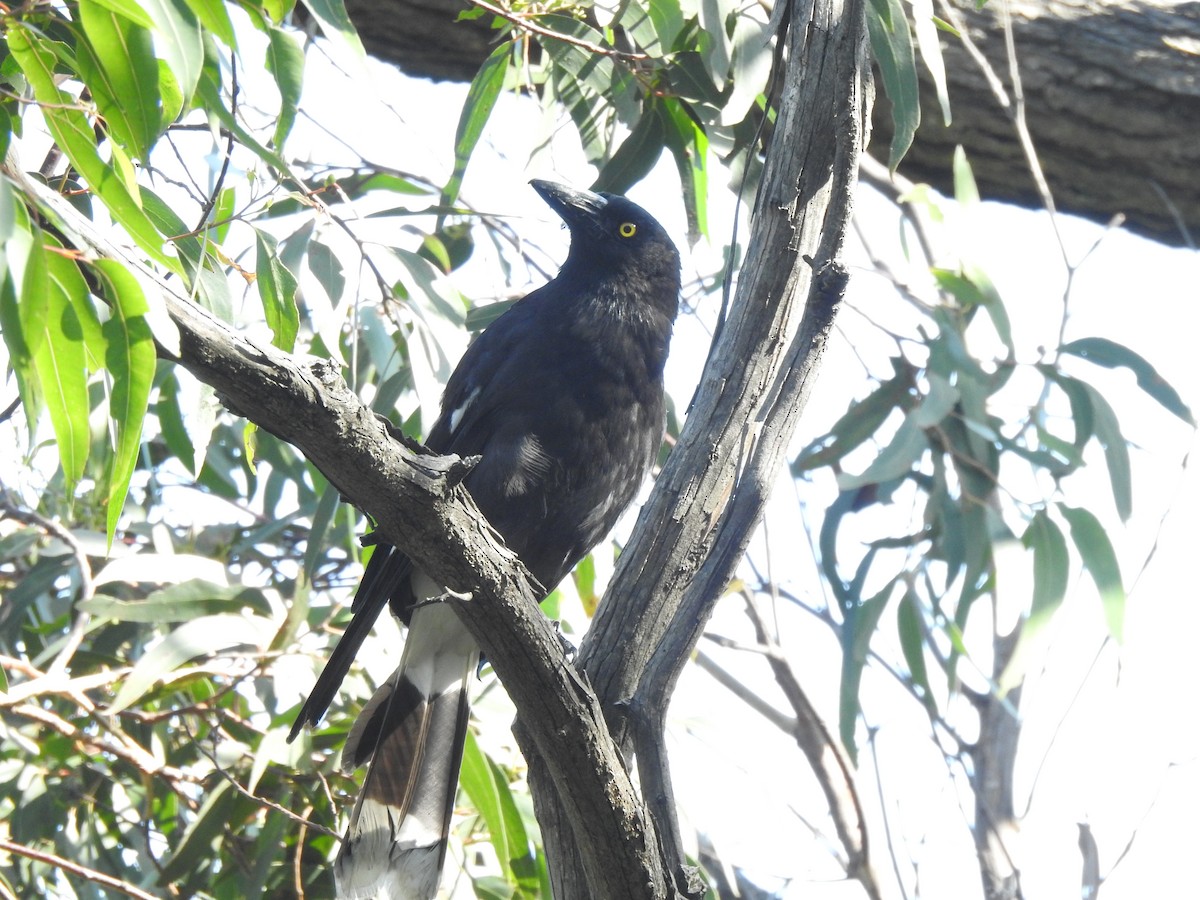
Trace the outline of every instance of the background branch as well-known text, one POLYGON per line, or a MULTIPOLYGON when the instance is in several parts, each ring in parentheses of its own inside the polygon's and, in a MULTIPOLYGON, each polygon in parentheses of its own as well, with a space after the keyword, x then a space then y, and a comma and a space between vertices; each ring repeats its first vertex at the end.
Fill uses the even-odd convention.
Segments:
POLYGON ((584 854, 587 872, 603 896, 636 898, 667 896, 656 839, 606 727, 594 694, 565 658, 562 645, 538 606, 539 591, 518 559, 500 543, 459 482, 469 467, 457 458, 420 455, 393 438, 387 423, 373 414, 348 388, 333 364, 322 360, 303 361, 245 337, 185 298, 122 247, 113 244, 59 196, 15 170, 6 172, 76 245, 102 257, 117 259, 156 285, 179 334, 178 351, 160 349, 214 389, 226 406, 301 450, 349 502, 371 515, 384 535, 455 592, 472 594, 472 601, 455 603, 517 706, 523 751, 547 762, 553 788, 570 812, 564 825, 589 836, 584 854))

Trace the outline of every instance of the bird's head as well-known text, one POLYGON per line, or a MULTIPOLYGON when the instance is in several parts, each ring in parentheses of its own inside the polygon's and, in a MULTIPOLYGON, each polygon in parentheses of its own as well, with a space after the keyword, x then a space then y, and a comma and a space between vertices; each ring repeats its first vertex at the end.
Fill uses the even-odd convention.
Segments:
POLYGON ((670 292, 672 304, 678 295, 680 280, 680 255, 663 227, 641 207, 622 196, 578 190, 549 181, 535 180, 530 184, 565 223, 571 234, 570 253, 562 268, 562 275, 577 275, 585 271, 650 287, 663 297, 670 292))

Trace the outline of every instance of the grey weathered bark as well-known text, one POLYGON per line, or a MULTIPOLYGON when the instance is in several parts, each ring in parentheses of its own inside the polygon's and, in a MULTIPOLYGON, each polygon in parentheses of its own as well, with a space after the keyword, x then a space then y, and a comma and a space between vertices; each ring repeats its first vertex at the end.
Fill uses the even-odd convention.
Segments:
MULTIPOLYGON (((783 462, 795 426, 810 391, 847 276, 838 261, 850 216, 859 154, 865 142, 870 106, 863 0, 793 2, 787 35, 778 115, 754 209, 751 238, 728 318, 721 328, 682 433, 619 560, 617 573, 580 649, 578 665, 595 687, 618 743, 637 759, 640 783, 668 859, 681 857, 663 745, 666 710, 674 683, 741 558, 783 462)), ((530 760, 530 777, 552 869, 555 896, 577 900, 603 898, 573 861, 580 851, 553 802, 540 761, 530 760)), ((842 834, 853 873, 873 896, 879 896, 869 862, 864 824, 859 817, 842 834)), ((688 870, 675 872, 681 894, 694 890, 688 870)))
MULTIPOLYGON (((975 802, 973 834, 985 900, 1022 900, 1021 871, 1024 860, 1017 855, 1019 824, 1014 801, 1016 756, 1021 733, 1021 723, 1015 712, 1020 707, 1022 687, 1018 685, 1003 698, 991 693, 972 696, 979 718, 979 734, 970 751, 973 768, 971 779, 975 802)), ((994 640, 995 656, 993 675, 998 681, 1016 649, 1018 631, 1006 636, 997 635, 994 640)))
POLYGON ((116 259, 157 286, 179 337, 177 346, 160 333, 160 357, 177 362, 213 388, 228 407, 301 450, 349 500, 372 517, 389 540, 417 559, 437 581, 473 595, 469 603, 451 597, 505 684, 521 715, 521 748, 527 757, 543 760, 551 787, 566 811, 562 827, 590 836, 580 857, 586 876, 602 897, 657 900, 670 896, 668 875, 652 825, 609 734, 597 698, 565 658, 563 647, 537 605, 538 589, 512 553, 500 543, 459 483, 466 471, 458 458, 420 455, 391 437, 390 428, 349 391, 336 365, 323 360, 302 360, 246 337, 193 303, 176 280, 159 277, 135 255, 113 243, 63 197, 16 168, 3 170, 68 242, 86 256, 116 259))
MULTIPOLYGON (((1059 209, 1102 222, 1123 214, 1128 229, 1172 245, 1186 244, 1200 234, 1200 196, 1194 175, 1200 168, 1200 3, 1169 0, 994 0, 977 12, 973 2, 953 1, 970 24, 970 32, 1011 93, 1001 20, 1006 2, 1011 12, 1030 130, 1059 209)), ((951 187, 949 159, 956 143, 965 146, 984 197, 1038 207, 1042 206, 1012 127, 980 72, 954 37, 942 34, 954 121, 944 128, 928 78, 923 85, 924 123, 900 171, 949 193, 951 187)), ((497 38, 487 19, 453 23, 467 3, 438 0, 346 0, 369 51, 416 76, 469 81, 497 38)), ((878 103, 873 124, 882 147, 891 131, 889 103, 878 103)))

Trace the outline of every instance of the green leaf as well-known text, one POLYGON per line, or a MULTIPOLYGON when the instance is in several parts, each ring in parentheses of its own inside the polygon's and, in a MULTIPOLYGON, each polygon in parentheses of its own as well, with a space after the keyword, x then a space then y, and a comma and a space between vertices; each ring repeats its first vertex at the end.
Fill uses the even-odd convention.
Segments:
POLYGON ((913 413, 914 422, 923 429, 940 425, 955 409, 961 397, 960 392, 944 377, 931 371, 927 376, 929 390, 919 406, 913 413))
POLYGON ((934 13, 932 0, 913 0, 913 25, 917 46, 928 73, 934 83, 943 119, 943 125, 950 126, 952 119, 950 102, 944 62, 938 34, 938 21, 934 13))
POLYGON ((273 333, 273 344, 287 352, 293 352, 299 325, 299 312, 295 302, 297 283, 295 276, 279 260, 274 237, 256 229, 257 263, 256 280, 263 305, 266 320, 273 333))
POLYGON ((269 33, 269 42, 266 60, 266 70, 273 75, 281 97, 280 110, 271 144, 281 152, 295 120, 302 91, 305 60, 304 51, 290 33, 279 28, 272 28, 269 33))
POLYGON ((194 94, 204 63, 203 33, 196 15, 184 0, 141 0, 153 19, 154 29, 164 39, 158 43, 164 59, 176 83, 176 89, 181 95, 185 102, 190 102, 194 94))
POLYGON ((919 607, 919 599, 910 587, 901 599, 897 612, 897 628, 902 651, 908 666, 911 680, 923 703, 932 715, 937 713, 937 704, 929 681, 924 652, 925 642, 925 630, 922 623, 922 614, 919 607))
POLYGON ((630 133, 600 169, 597 179, 590 188, 594 191, 623 194, 646 175, 658 161, 666 143, 668 126, 674 131, 674 126, 664 108, 664 101, 651 95, 646 102, 645 109, 630 133))
POLYGON ((211 33, 231 49, 236 49, 236 37, 226 4, 220 0, 186 0, 188 7, 203 26, 205 30, 211 33))
POLYGON ((1057 385, 1067 397, 1069 401, 1074 432, 1072 443, 1077 455, 1082 453, 1083 449, 1094 434, 1094 414, 1087 385, 1079 380, 1061 373, 1054 366, 1039 363, 1036 368, 1047 380, 1057 385))
MULTIPOLYGON (((676 0, 649 0, 646 8, 655 30, 660 46, 660 52, 668 52, 675 48, 675 40, 684 27, 684 19, 681 6, 676 0)), ((650 45, 644 45, 648 50, 650 45)))
POLYGON ((152 28, 154 23, 150 15, 137 0, 93 0, 96 4, 105 8, 144 28, 152 28))
POLYGON ((1119 642, 1123 639, 1124 620, 1127 595, 1124 588, 1118 561, 1111 542, 1099 521, 1088 509, 1075 508, 1059 503, 1058 508, 1070 526, 1071 536, 1085 568, 1091 576, 1098 590, 1110 634, 1119 642))
POLYGON ((15 305, 15 316, 10 312, 8 317, 14 319, 22 353, 17 361, 23 362, 38 352, 46 336, 47 320, 50 314, 47 264, 41 228, 29 216, 24 204, 18 201, 15 193, 10 196, 15 222, 3 247, 4 265, 11 278, 15 305))
POLYGON ((113 715, 133 705, 161 679, 195 657, 211 655, 234 647, 249 646, 264 648, 268 646, 275 631, 275 626, 271 620, 258 616, 234 614, 221 614, 206 616, 186 622, 167 635, 140 658, 123 682, 106 714, 113 715))
MULTIPOLYGON (((102 368, 106 346, 102 331, 102 326, 92 301, 87 283, 75 260, 64 254, 47 250, 46 256, 47 270, 54 290, 61 291, 73 306, 74 318, 80 329, 86 357, 86 368, 88 372, 96 372, 102 368)), ((62 249, 61 243, 51 235, 43 233, 43 239, 48 247, 62 249)))
MULTIPOLYGON (((1049 624, 1061 605, 1068 587, 1070 560, 1066 541, 1059 526, 1052 520, 1044 508, 1034 515, 1021 539, 1022 545, 1033 553, 1033 585, 1030 606, 1019 631, 1017 642, 996 682, 996 689, 1002 697, 1023 682, 1036 650, 1044 645, 1049 624)), ((996 555, 998 590, 1002 595, 1005 590, 1025 592, 1028 584, 1023 577, 1015 578, 1011 589, 1005 585, 1011 565, 1003 551, 996 555)))
POLYGON ((47 287, 48 309, 43 338, 34 354, 34 361, 55 435, 68 496, 73 496, 75 486, 83 476, 90 445, 90 408, 87 385, 88 363, 84 329, 77 310, 89 304, 87 287, 74 262, 56 253, 43 251, 43 264, 47 270, 47 287))
MULTIPOLYGON (((302 745, 298 744, 293 745, 288 740, 289 727, 281 726, 268 729, 256 749, 248 778, 245 787, 251 794, 255 791, 270 762, 277 762, 294 767, 303 751, 302 745)), ((260 892, 246 894, 248 896, 262 896, 260 892)))
POLYGON ((158 65, 150 30, 92 0, 79 0, 80 22, 87 44, 104 75, 104 84, 91 83, 100 111, 108 120, 114 136, 124 144, 132 155, 144 161, 162 129, 158 65))
POLYGON ((803 450, 791 466, 794 475, 839 461, 874 434, 895 408, 903 409, 911 400, 911 390, 913 386, 913 371, 907 363, 900 359, 892 359, 896 374, 863 399, 857 402, 837 421, 828 434, 815 441, 803 450))
POLYGON ((194 868, 205 865, 205 861, 211 858, 213 842, 229 830, 233 805, 237 799, 231 780, 219 777, 205 792, 203 803, 188 826, 159 873, 160 883, 174 885, 194 868))
POLYGON ((1022 538, 1023 544, 1033 552, 1033 593, 1029 616, 1024 629, 1028 635, 1041 630, 1061 605, 1068 585, 1070 562, 1066 541, 1059 527, 1043 508, 1035 514, 1022 538))
POLYGON ((929 441, 918 420, 918 414, 915 410, 906 417, 889 443, 860 475, 844 474, 838 478, 839 489, 846 491, 870 484, 881 484, 902 477, 915 469, 929 447, 929 441))
POLYGON ((880 619, 893 592, 897 579, 892 579, 881 591, 869 598, 860 600, 862 587, 877 549, 872 547, 860 564, 849 590, 856 602, 844 609, 845 618, 842 631, 842 666, 839 711, 839 730, 842 742, 853 761, 857 759, 856 725, 861 709, 860 694, 861 678, 868 654, 871 640, 875 633, 880 619))
POLYGON ((316 508, 312 515, 312 523, 304 556, 304 571, 311 579, 322 561, 325 547, 325 535, 339 508, 341 493, 332 485, 327 484, 322 492, 316 508))
POLYGON ((101 259, 93 264, 103 286, 104 293, 111 305, 111 315, 101 328, 106 342, 105 365, 113 380, 109 408, 116 431, 115 449, 107 469, 107 534, 110 548, 125 501, 141 444, 141 435, 155 369, 156 352, 151 330, 146 319, 149 307, 141 287, 132 274, 116 261, 101 259))
POLYGON ((220 585, 197 577, 161 588, 138 600, 126 600, 100 594, 79 603, 80 607, 96 617, 110 618, 117 621, 148 623, 185 622, 208 616, 238 613, 247 607, 268 616, 272 613, 269 602, 259 589, 234 585, 220 585))
POLYGON ((580 42, 605 45, 605 36, 587 24, 567 15, 552 13, 536 17, 539 24, 564 37, 541 36, 539 40, 550 59, 550 96, 566 108, 576 127, 587 159, 598 164, 608 157, 611 150, 611 126, 615 117, 625 109, 624 121, 632 121, 637 115, 636 101, 641 95, 641 89, 625 68, 615 66, 611 58, 599 55, 585 48, 580 42))
POLYGON ((1122 521, 1127 521, 1132 513, 1132 491, 1130 462, 1128 445, 1123 435, 1115 412, 1101 394, 1089 385, 1085 385, 1092 410, 1095 435, 1103 449, 1111 483, 1116 507, 1122 521))
POLYGON ((685 102, 675 98, 669 98, 663 103, 668 122, 666 142, 672 153, 683 186, 685 206, 688 218, 689 241, 694 244, 708 234, 707 204, 708 186, 707 163, 709 141, 707 133, 685 102))
POLYGON ((538 882, 535 860, 526 828, 515 802, 508 781, 498 767, 480 750, 472 732, 467 730, 460 780, 460 784, 484 820, 504 876, 509 883, 517 886, 519 896, 536 897, 538 882))
POLYGON ((235 213, 237 192, 235 186, 230 186, 223 189, 218 196, 210 217, 211 240, 218 244, 223 243, 226 239, 235 213))
POLYGON ((342 263, 335 252, 326 244, 313 238, 308 245, 307 263, 310 270, 327 295, 332 308, 336 308, 342 298, 346 285, 346 279, 342 263))
POLYGON ((136 195, 132 194, 117 171, 100 157, 89 121, 72 97, 57 88, 55 68, 57 57, 47 42, 31 29, 21 24, 11 24, 6 33, 9 48, 32 87, 48 128, 55 141, 88 184, 101 198, 113 216, 145 252, 162 265, 178 272, 178 263, 164 252, 162 238, 143 211, 136 195))
POLYGON ((960 272, 934 267, 930 269, 940 289, 954 297, 965 310, 978 306, 984 307, 990 317, 998 335, 1008 351, 1008 358, 1013 359, 1015 352, 1010 321, 1000 294, 986 274, 980 268, 964 264, 960 272))
POLYGON ((189 287, 195 282, 198 269, 202 266, 204 258, 204 242, 199 236, 190 233, 191 229, 178 215, 173 208, 150 189, 144 188, 142 192, 143 207, 147 215, 161 233, 174 238, 173 243, 180 257, 189 287))
POLYGON ((752 15, 740 14, 736 18, 731 43, 731 66, 727 88, 732 81, 732 88, 720 108, 719 120, 722 125, 732 126, 744 121, 755 107, 759 97, 769 80, 773 57, 771 50, 773 29, 770 23, 752 15))
POLYGON ((966 207, 977 206, 980 202, 980 194, 970 164, 963 146, 959 145, 955 148, 952 164, 955 198, 960 205, 966 207))
POLYGON ((920 109, 915 54, 904 7, 900 0, 871 0, 867 9, 867 22, 871 47, 881 73, 887 95, 891 103, 894 129, 889 152, 889 168, 894 170, 911 145, 920 121, 920 109))
POLYGON ((319 24, 324 35, 332 42, 348 50, 353 58, 364 61, 366 57, 365 50, 346 10, 342 0, 305 0, 305 5, 319 24))
POLYGON ((504 83, 512 53, 511 45, 506 42, 495 48, 485 61, 472 81, 460 115, 455 138, 455 161, 452 173, 442 192, 440 202, 443 209, 452 207, 457 201, 467 166, 494 108, 504 83))
POLYGON ((1061 353, 1074 355, 1107 368, 1124 367, 1133 372, 1139 387, 1166 409, 1190 425, 1196 424, 1191 412, 1178 393, 1157 371, 1146 359, 1123 345, 1102 337, 1089 337, 1070 342, 1059 349, 1061 353))
POLYGON ((486 328, 507 311, 517 300, 502 300, 473 307, 466 313, 465 326, 468 331, 474 332, 481 331, 486 328))
POLYGON ((180 386, 175 371, 169 370, 159 383, 158 398, 153 407, 164 440, 168 449, 193 475, 198 474, 195 462, 195 449, 186 427, 180 402, 180 386))

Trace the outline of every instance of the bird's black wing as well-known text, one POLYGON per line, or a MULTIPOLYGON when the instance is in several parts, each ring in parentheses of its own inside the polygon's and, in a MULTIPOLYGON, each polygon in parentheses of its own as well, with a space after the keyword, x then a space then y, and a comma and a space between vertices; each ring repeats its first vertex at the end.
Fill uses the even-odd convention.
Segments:
MULTIPOLYGON (((442 411, 430 432, 426 445, 436 452, 466 456, 487 454, 481 475, 472 472, 467 486, 483 484, 516 463, 520 454, 501 453, 502 441, 488 440, 495 411, 495 391, 509 376, 515 359, 530 355, 525 345, 534 333, 533 321, 537 290, 514 305, 470 346, 447 384, 442 400, 442 411)), ((340 638, 294 722, 288 737, 292 741, 305 725, 316 725, 327 712, 358 652, 382 610, 391 602, 394 612, 406 621, 413 599, 408 583, 414 569, 408 557, 389 543, 379 541, 372 554, 351 605, 352 615, 350 624, 340 638)))

